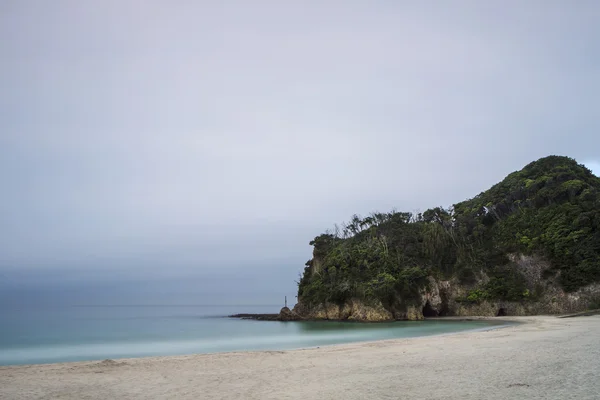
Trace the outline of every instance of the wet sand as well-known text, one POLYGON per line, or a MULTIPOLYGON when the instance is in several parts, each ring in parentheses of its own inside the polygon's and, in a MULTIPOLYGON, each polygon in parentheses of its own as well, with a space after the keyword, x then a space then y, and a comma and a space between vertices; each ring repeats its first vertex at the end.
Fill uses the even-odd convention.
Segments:
POLYGON ((0 367, 0 399, 313 399, 600 399, 600 315, 561 319, 552 316, 504 318, 524 323, 489 331, 460 333, 451 335, 348 344, 304 350, 230 353, 133 359, 110 361, 0 367))

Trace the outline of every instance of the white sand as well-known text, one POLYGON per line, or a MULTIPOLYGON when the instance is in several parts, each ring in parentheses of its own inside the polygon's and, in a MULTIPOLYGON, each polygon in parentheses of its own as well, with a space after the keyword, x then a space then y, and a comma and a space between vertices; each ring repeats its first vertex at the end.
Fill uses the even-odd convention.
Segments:
POLYGON ((9 367, 0 367, 0 398, 7 399, 369 399, 600 399, 600 315, 565 319, 550 317, 513 318, 527 323, 492 331, 463 333, 452 335, 334 346, 315 349, 275 352, 255 352, 131 359, 114 362, 95 362, 9 367))

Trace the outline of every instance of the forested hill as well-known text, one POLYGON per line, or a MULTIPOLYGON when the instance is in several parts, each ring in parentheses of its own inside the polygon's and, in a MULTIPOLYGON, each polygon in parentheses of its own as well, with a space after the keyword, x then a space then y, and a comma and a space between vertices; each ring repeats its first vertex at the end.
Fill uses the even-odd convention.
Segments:
POLYGON ((416 214, 406 212, 374 213, 366 217, 353 216, 350 222, 333 231, 317 236, 311 243, 314 247, 313 258, 308 261, 298 289, 299 308, 303 313, 321 304, 343 304, 352 300, 381 305, 392 313, 423 297, 432 278, 438 281, 452 281, 469 288, 462 298, 450 299, 458 302, 505 301, 521 302, 540 301, 548 285, 553 285, 568 293, 600 280, 600 179, 584 166, 569 157, 550 156, 538 160, 509 175, 501 182, 471 199, 458 203, 447 209, 440 207, 416 214), (514 266, 516 255, 545 261, 540 280, 530 280, 529 271, 514 266))

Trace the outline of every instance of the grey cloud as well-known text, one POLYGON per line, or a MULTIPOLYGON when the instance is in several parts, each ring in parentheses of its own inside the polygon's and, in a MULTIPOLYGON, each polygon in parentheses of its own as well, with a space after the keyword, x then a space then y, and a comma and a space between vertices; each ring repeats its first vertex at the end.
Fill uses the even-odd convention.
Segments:
POLYGON ((534 159, 551 154, 566 154, 590 165, 600 162, 597 110, 600 88, 598 70, 600 6, 591 0, 569 4, 560 1, 498 2, 458 1, 443 3, 309 1, 295 4, 274 1, 174 2, 3 2, 0 13, 0 47, 0 178, 1 268, 107 268, 111 265, 147 273, 168 265, 183 269, 270 264, 286 265, 293 280, 310 254, 309 239, 353 214, 395 208, 411 211, 451 203, 473 196, 534 159))

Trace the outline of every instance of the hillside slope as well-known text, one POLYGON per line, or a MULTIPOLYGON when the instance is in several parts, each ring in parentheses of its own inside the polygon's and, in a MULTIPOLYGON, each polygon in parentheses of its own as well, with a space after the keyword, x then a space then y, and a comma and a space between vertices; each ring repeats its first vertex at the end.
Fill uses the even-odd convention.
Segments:
POLYGON ((584 309, 600 301, 600 180, 585 167, 569 157, 550 156, 531 163, 481 194, 446 209, 439 207, 416 215, 402 212, 374 213, 364 219, 355 215, 350 222, 335 230, 318 236, 311 243, 314 247, 313 258, 308 261, 298 288, 298 303, 293 311, 301 318, 374 320, 415 319, 436 315, 468 315, 557 313, 584 309))

